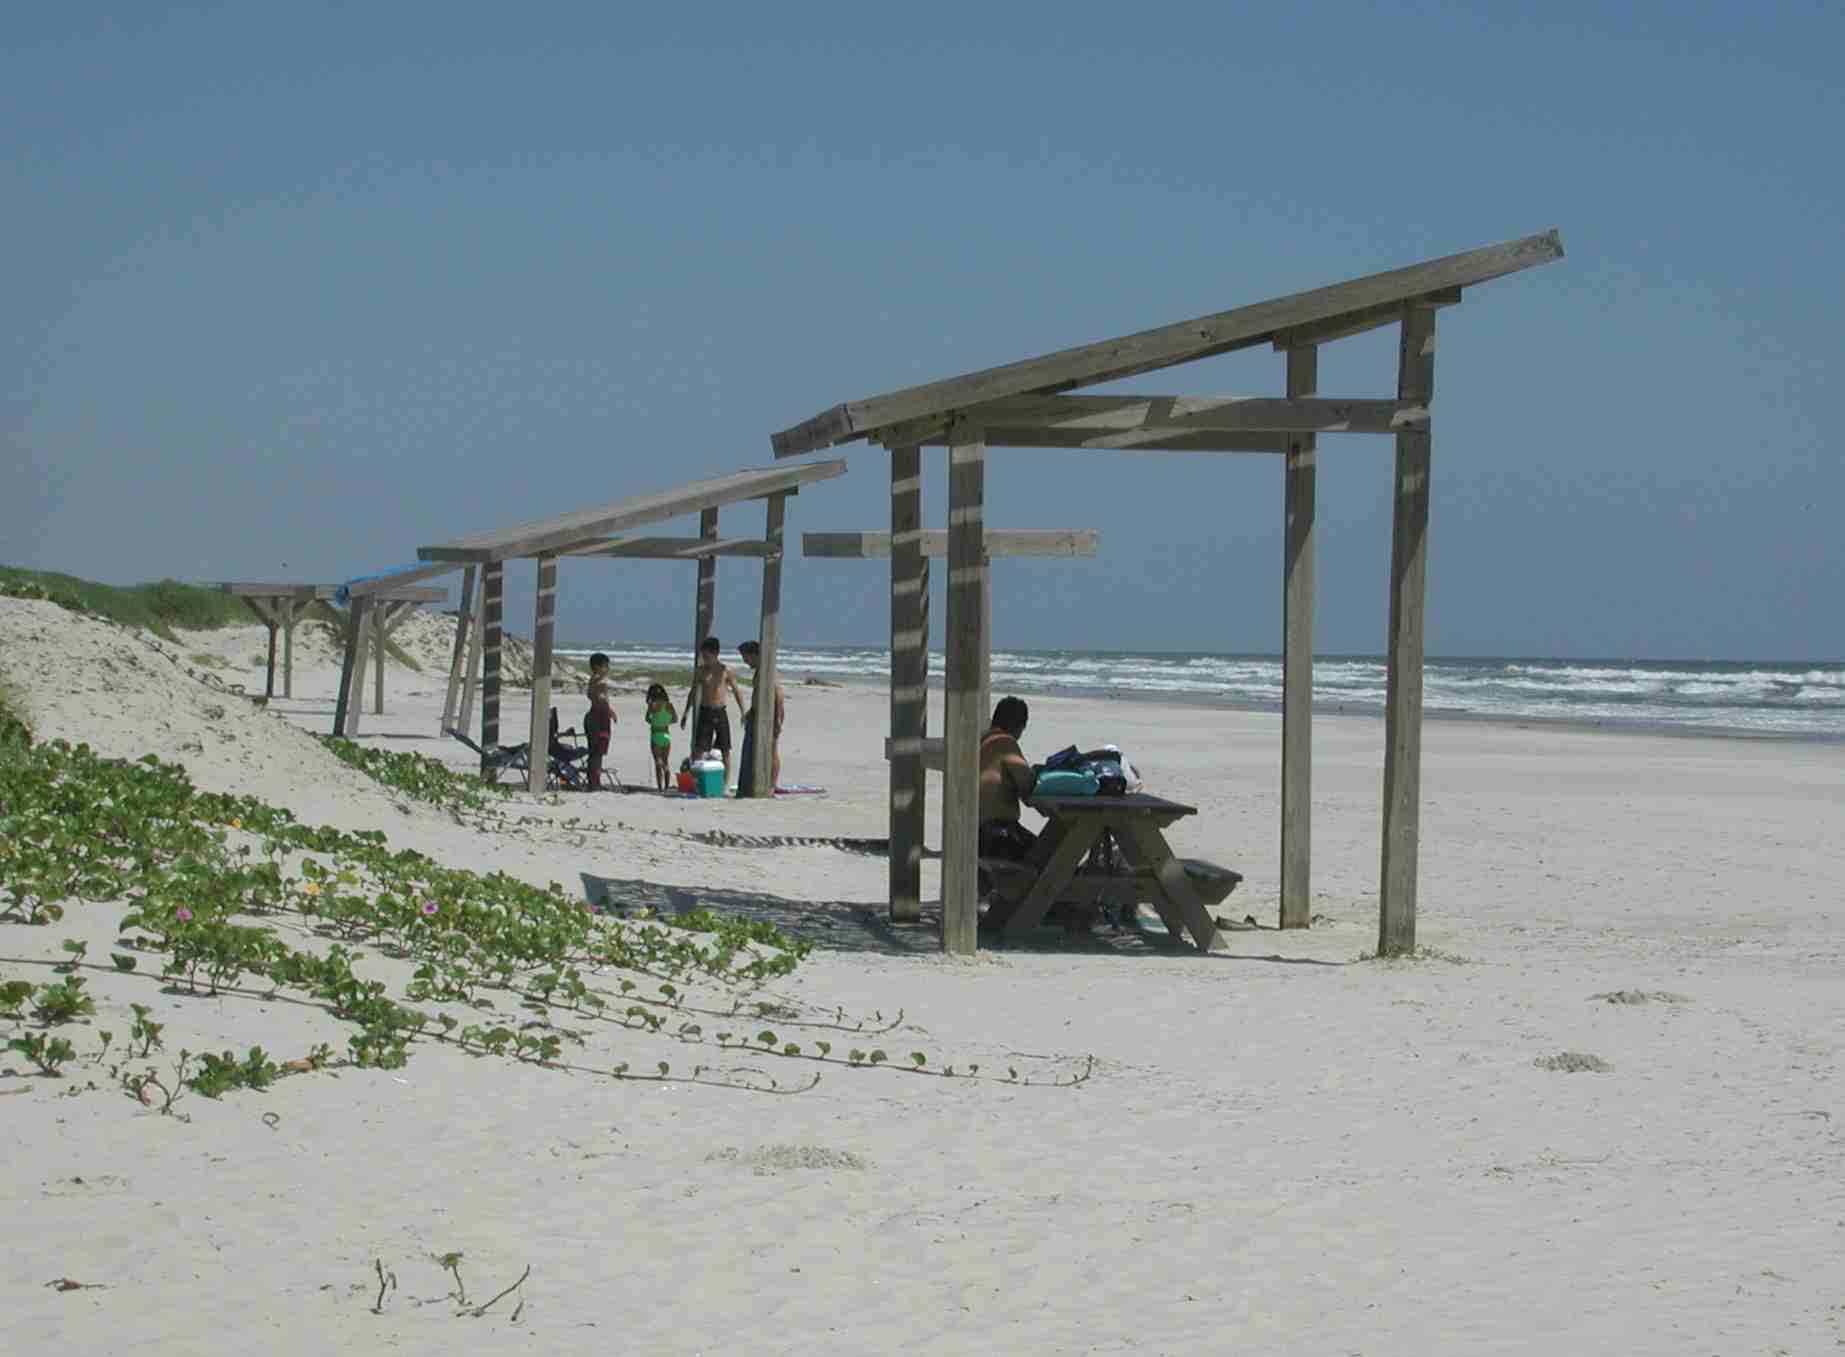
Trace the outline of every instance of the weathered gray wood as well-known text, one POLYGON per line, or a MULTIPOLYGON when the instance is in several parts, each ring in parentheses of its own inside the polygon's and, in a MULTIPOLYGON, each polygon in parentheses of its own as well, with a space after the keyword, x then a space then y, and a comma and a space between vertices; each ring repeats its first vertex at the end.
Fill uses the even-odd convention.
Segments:
POLYGON ((1459 287, 1439 290, 1407 301, 1391 302, 1328 320, 1295 327, 1277 332, 1271 341, 1279 352, 1320 345, 1398 323, 1406 304, 1423 304, 1438 307, 1459 304, 1463 297, 1459 287))
POLYGON ((455 563, 441 562, 434 564, 394 572, 376 579, 354 580, 343 586, 349 599, 356 597, 383 594, 393 598, 432 602, 446 599, 446 590, 421 587, 421 581, 439 577, 455 569, 455 563))
POLYGON ((374 668, 374 714, 384 714, 384 703, 385 659, 389 632, 387 625, 392 605, 385 602, 374 600, 369 609, 373 630, 374 668))
POLYGON ((846 470, 844 461, 836 460, 795 466, 741 471, 596 507, 471 535, 420 548, 419 559, 436 562, 496 561, 556 552, 632 528, 728 504, 790 492, 805 484, 838 476, 846 470))
POLYGON ((943 948, 951 953, 970 954, 977 950, 978 752, 986 715, 980 711, 980 653, 985 595, 984 533, 984 445, 979 427, 963 422, 956 425, 949 450, 948 609, 945 675, 945 770, 943 780, 942 865, 943 948))
POLYGON ((369 646, 373 629, 371 618, 372 600, 366 596, 357 596, 351 600, 347 620, 347 644, 350 663, 345 671, 346 685, 342 690, 341 706, 335 717, 343 713, 344 718, 343 728, 336 720, 336 733, 349 738, 356 737, 360 729, 369 646))
POLYGON ((978 665, 979 685, 976 709, 980 714, 982 733, 987 729, 992 708, 991 685, 992 616, 991 556, 983 551, 980 559, 982 600, 981 604, 978 665))
MULTIPOLYGON (((475 588, 479 567, 469 565, 464 570, 444 706, 438 733, 445 735, 451 729, 456 728, 456 712, 463 680, 463 667, 469 656, 469 643, 474 630, 475 588)), ((466 730, 465 724, 458 728, 466 730)))
MULTIPOLYGON (((988 557, 1094 557, 1098 552, 1099 534, 1096 530, 991 530, 985 536, 988 557)), ((803 556, 856 559, 892 557, 893 553, 893 533, 867 531, 824 531, 802 533, 803 556)), ((948 534, 940 530, 918 530, 921 554, 934 558, 946 557, 948 534)))
POLYGON ((334 598, 337 586, 306 583, 219 582, 216 587, 221 591, 238 598, 253 597, 265 599, 293 598, 302 602, 318 599, 326 600, 334 598))
POLYGON ((1561 258, 1564 249, 1555 230, 1142 332, 836 406, 770 439, 777 458, 798 455, 866 435, 891 424, 974 408, 987 401, 1035 392, 1054 392, 1125 378, 1271 340, 1277 332, 1360 313, 1379 306, 1453 288, 1469 286, 1561 258))
POLYGON ((754 796, 771 799, 774 793, 773 758, 776 741, 775 716, 785 508, 785 496, 773 495, 767 501, 765 536, 771 550, 764 558, 756 672, 752 686, 751 708, 754 714, 750 784, 754 796))
POLYGON ((1043 865, 1026 896, 1005 915, 1004 925, 1006 934, 1017 936, 1039 925, 1051 905, 1055 903, 1072 873, 1099 838, 1105 827, 1102 817, 1059 817, 1046 826, 1045 835, 1050 841, 1048 853, 1040 846, 1043 865))
MULTIPOLYGON (((921 455, 916 446, 891 449, 891 531, 887 534, 837 534, 861 540, 871 536, 882 539, 882 553, 890 558, 890 642, 891 658, 890 725, 893 741, 921 742, 925 728, 927 705, 927 567, 921 523, 921 455)), ((892 921, 915 921, 921 915, 921 864, 923 855, 927 786, 923 760, 905 744, 902 753, 889 756, 889 911, 892 921)), ((809 547, 816 534, 803 534, 803 554, 816 555, 809 547)))
MULTIPOLYGON (((1124 450, 1142 452, 1158 451, 1225 454, 1280 455, 1285 452, 1286 434, 1271 432, 1243 432, 1147 430, 1088 438, 1076 448, 1070 435, 1057 429, 1008 427, 995 429, 991 447, 1085 451, 1124 450)), ((917 440, 934 446, 940 439, 924 438, 917 440)))
MULTIPOLYGON (((694 737, 697 730, 699 648, 706 637, 712 633, 715 621, 715 575, 718 558, 708 555, 698 558, 695 594, 695 619, 692 649, 692 678, 685 705, 681 708, 682 714, 689 714, 694 737)), ((712 507, 700 511, 700 538, 711 541, 717 540, 718 522, 718 508, 712 507)))
MULTIPOLYGON (((1402 431, 1397 437, 1387 669, 1383 826, 1381 852, 1379 955, 1390 955, 1414 950, 1419 849, 1419 809, 1427 526, 1430 500, 1431 434, 1427 426, 1402 431)), ((1399 395, 1427 402, 1433 398, 1435 309, 1418 306, 1404 311, 1399 354, 1399 395)))
POLYGON ((923 735, 888 736, 884 743, 884 755, 887 760, 897 760, 903 758, 920 758, 925 768, 939 772, 945 770, 945 743, 941 737, 929 737, 923 735))
POLYGON ((567 553, 572 555, 629 559, 696 559, 707 556, 759 558, 769 555, 769 545, 765 540, 749 538, 732 538, 713 541, 687 537, 645 537, 623 540, 603 546, 567 553))
MULTIPOLYGON (((1280 851, 1280 928, 1306 928, 1311 922, 1311 847, 1312 699, 1315 627, 1316 553, 1315 532, 1317 457, 1314 433, 1293 434, 1286 460, 1284 503, 1284 647, 1280 851)), ((1286 385, 1290 398, 1306 398, 1317 390, 1317 347, 1307 346, 1287 351, 1286 385)))
POLYGON ((268 637, 265 694, 265 700, 273 698, 275 685, 277 637, 279 621, 277 610, 282 601, 272 595, 264 597, 245 594, 239 596, 246 607, 266 628, 268 637))
POLYGON ((992 446, 1019 429, 1033 438, 1059 436, 1070 447, 1136 447, 1135 437, 1151 440, 1203 432, 1261 433, 1321 432, 1388 434, 1404 426, 1427 422, 1429 411, 1417 402, 1368 398, 1192 396, 1122 394, 1101 396, 1063 395, 1014 397, 977 407, 992 446))
POLYGON ((292 675, 293 637, 302 604, 295 599, 283 599, 279 604, 282 613, 284 698, 292 700, 292 675))
POLYGON ((461 703, 454 728, 466 731, 473 729, 473 715, 477 692, 482 678, 485 592, 484 583, 475 593, 468 657, 464 678, 461 703))
MULTIPOLYGON (((1123 832, 1132 845, 1132 851, 1139 864, 1153 870, 1167 899, 1179 914, 1199 951, 1227 950, 1227 943, 1218 930, 1214 920, 1200 899, 1180 863, 1159 831, 1152 823, 1135 818, 1123 825, 1123 832)), ((1162 917, 1167 919, 1171 931, 1170 917, 1162 910, 1162 917)))
MULTIPOLYGON (((479 743, 489 754, 499 745, 503 610, 503 564, 491 561, 482 567, 482 627, 481 733, 479 743)), ((495 777, 483 758, 482 777, 491 780, 495 777)))
POLYGON ((552 672, 557 565, 554 557, 542 556, 538 558, 533 638, 533 668, 529 725, 530 748, 528 789, 535 794, 544 792, 549 764, 549 718, 551 707, 552 672))

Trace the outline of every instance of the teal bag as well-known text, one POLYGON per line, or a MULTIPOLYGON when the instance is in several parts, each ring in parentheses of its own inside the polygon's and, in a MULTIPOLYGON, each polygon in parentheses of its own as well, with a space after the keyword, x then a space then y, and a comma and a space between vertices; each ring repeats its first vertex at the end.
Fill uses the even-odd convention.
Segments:
POLYGON ((1099 792, 1100 780, 1096 773, 1086 768, 1081 770, 1058 769, 1039 771, 1032 792, 1032 796, 1095 796, 1099 792))

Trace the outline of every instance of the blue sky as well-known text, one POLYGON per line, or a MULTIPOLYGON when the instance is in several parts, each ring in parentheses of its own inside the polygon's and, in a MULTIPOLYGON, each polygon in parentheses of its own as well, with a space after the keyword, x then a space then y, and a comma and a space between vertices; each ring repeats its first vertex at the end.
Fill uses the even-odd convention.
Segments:
MULTIPOLYGON (((1476 289, 1440 317, 1427 646, 1435 654, 1827 659, 1843 655, 1845 469, 1821 423, 1841 373, 1845 9, 1833 4, 1599 6, 1205 5, 496 6, 451 4, 37 5, 9 11, 0 58, 0 274, 10 323, 0 335, 0 560, 113 580, 341 578, 414 557, 417 545, 770 461, 768 435, 831 404, 1555 227, 1564 261, 1476 289)), ((1280 643, 1282 480, 1273 458, 994 450, 987 475, 992 525, 1101 529, 1099 560, 995 567, 996 645, 1275 651, 1280 643)), ((1391 440, 1350 437, 1322 442, 1319 650, 1375 653, 1384 643, 1391 440)), ((690 641, 691 566, 583 561, 562 568, 559 632, 576 641, 690 641)), ((878 565, 793 559, 784 586, 784 635, 793 642, 877 642, 886 635, 887 585, 878 565)), ((887 524, 886 454, 854 443, 849 474, 791 502, 791 531, 887 524)), ((1197 394, 1280 392, 1283 360, 1263 349, 1168 371, 1127 386, 1197 394)), ((1322 351, 1324 395, 1392 395, 1395 338, 1384 331, 1322 351)), ((720 568, 719 631, 753 631, 758 571, 741 561, 720 568)), ((511 567, 513 624, 527 626, 531 565, 511 567)), ((947 481, 941 453, 929 467, 928 513, 942 523, 947 481)), ((760 507, 730 510, 725 528, 756 531, 760 507)))

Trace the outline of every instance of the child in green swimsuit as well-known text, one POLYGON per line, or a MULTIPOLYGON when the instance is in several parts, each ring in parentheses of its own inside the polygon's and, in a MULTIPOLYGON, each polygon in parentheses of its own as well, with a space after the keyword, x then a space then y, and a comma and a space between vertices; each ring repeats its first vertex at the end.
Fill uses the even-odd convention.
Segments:
POLYGON ((671 742, 671 728, 678 718, 664 685, 655 682, 648 688, 645 720, 650 732, 649 740, 658 790, 667 791, 671 785, 669 773, 671 742))

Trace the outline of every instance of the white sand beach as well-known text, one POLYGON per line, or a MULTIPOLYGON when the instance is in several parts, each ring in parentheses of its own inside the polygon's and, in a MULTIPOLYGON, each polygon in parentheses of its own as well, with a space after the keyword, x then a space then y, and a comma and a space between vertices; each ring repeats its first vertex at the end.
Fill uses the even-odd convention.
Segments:
MULTIPOLYGON (((338 660, 323 643, 298 641, 293 699, 258 707, 222 685, 262 691, 256 626, 158 640, 39 603, 0 598, 0 669, 37 736, 182 763, 200 787, 261 797, 312 824, 373 830, 450 866, 503 872, 617 908, 742 910, 818 943, 795 973, 747 996, 785 1040, 887 1049, 880 1068, 719 1051, 710 1040, 738 991, 697 989, 686 1008, 716 1010, 693 1043, 563 1014, 573 1072, 471 1053, 425 1038, 401 1070, 334 1068, 183 1105, 188 1121, 137 1104, 88 1065, 51 1080, 12 1054, 0 1061, 9 1246, 0 1299, 10 1353, 449 1352, 770 1353, 1815 1353, 1845 1345, 1845 746, 1443 722, 1425 728, 1418 960, 1374 961, 1383 723, 1349 715, 1315 720, 1313 928, 1277 931, 1279 717, 1071 698, 1033 700, 1027 752, 1118 742, 1159 794, 1199 807, 1169 833, 1177 851, 1235 867, 1247 880, 1221 907, 1229 950, 1205 957, 1150 932, 1036 940, 957 961, 938 953, 933 927, 885 921, 886 861, 860 842, 885 837, 885 693, 786 676, 785 781, 824 785, 827 795, 735 802, 608 794, 512 798, 494 826, 404 797, 326 751, 338 660), (582 1069, 758 1066, 795 1092, 611 1079, 582 1069), (454 1253, 473 1303, 529 1277, 483 1316, 464 1318, 439 1256, 454 1253), (1564 1052, 1597 1057, 1602 1071, 1543 1068, 1564 1052), (377 1307, 379 1265, 398 1282, 377 1307)), ((98 1013, 74 1038, 82 1055, 137 1002, 152 1006, 172 1051, 261 1045, 282 1060, 324 1040, 342 1050, 350 1028, 313 1004, 243 992, 191 997, 107 964, 121 906, 97 901, 48 926, 0 925, 0 978, 45 981, 66 937, 86 940, 98 1013)), ((387 669, 386 714, 365 715, 361 743, 471 766, 467 750, 438 734, 450 622, 431 615, 398 633, 424 670, 387 669)), ((621 696, 612 762, 629 785, 650 783, 639 695, 621 696)), ((523 739, 526 693, 508 693, 503 738, 523 739)), ((368 971, 400 988, 411 965, 378 954, 368 971)))

